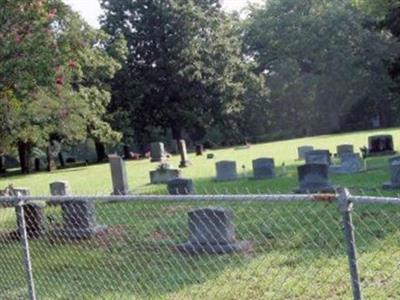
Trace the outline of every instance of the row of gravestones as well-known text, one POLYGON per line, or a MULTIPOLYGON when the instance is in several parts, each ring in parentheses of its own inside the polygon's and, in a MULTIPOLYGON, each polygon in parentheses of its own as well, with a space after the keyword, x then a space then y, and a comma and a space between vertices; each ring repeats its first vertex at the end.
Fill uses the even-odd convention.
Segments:
MULTIPOLYGON (((91 237, 104 228, 96 224, 95 210, 92 202, 83 200, 71 199, 71 200, 59 202, 55 201, 49 201, 48 203, 40 202, 28 202, 24 207, 23 221, 18 208, 16 209, 17 217, 17 223, 18 229, 16 233, 17 238, 21 236, 21 227, 25 222, 27 236, 31 239, 40 237, 48 233, 44 211, 45 205, 53 206, 57 205, 61 207, 63 222, 61 226, 56 226, 51 233, 61 239, 82 239, 91 237)), ((50 183, 51 196, 70 196, 69 183, 62 181, 50 183)), ((24 188, 17 188, 13 190, 17 196, 29 196, 29 190, 24 188)))
MULTIPOLYGON (((182 252, 188 254, 199 254, 203 253, 214 254, 223 254, 241 251, 247 251, 251 246, 250 241, 237 241, 235 237, 235 230, 233 222, 233 212, 224 208, 212 207, 207 207, 190 210, 188 216, 189 238, 187 242, 177 245, 177 249, 182 252)), ((53 201, 49 201, 47 205, 60 205, 62 211, 63 223, 61 227, 53 229, 52 235, 60 239, 65 240, 88 239, 94 237, 98 233, 105 230, 105 226, 97 225, 95 208, 92 201, 86 201, 73 199, 60 202, 53 201)), ((44 209, 47 204, 41 203, 31 203, 24 205, 24 217, 22 222, 22 213, 17 209, 17 224, 18 230, 16 235, 19 239, 21 232, 21 228, 25 223, 25 228, 29 239, 37 239, 49 233, 46 225, 44 209)), ((52 196, 70 196, 70 191, 68 183, 64 181, 50 183, 50 188, 52 196)), ((27 189, 19 188, 14 191, 20 196, 26 196, 30 194, 27 189)))

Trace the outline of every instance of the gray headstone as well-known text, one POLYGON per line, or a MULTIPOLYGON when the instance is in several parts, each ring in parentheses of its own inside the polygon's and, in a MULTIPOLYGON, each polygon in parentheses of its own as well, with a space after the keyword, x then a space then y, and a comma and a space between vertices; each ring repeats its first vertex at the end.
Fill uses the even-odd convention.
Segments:
POLYGON ((190 163, 188 159, 187 148, 186 149, 186 144, 185 140, 179 140, 178 145, 179 152, 181 157, 181 159, 179 167, 182 168, 187 167, 190 163))
POLYGON ((330 165, 331 163, 330 153, 329 150, 314 150, 306 153, 306 159, 305 157, 306 164, 323 164, 330 165))
POLYGON ((337 155, 339 158, 344 154, 353 154, 354 152, 354 146, 350 144, 341 144, 343 145, 339 145, 335 148, 337 148, 337 155))
POLYGON ((270 158, 260 158, 252 161, 254 177, 256 179, 260 179, 271 178, 275 177, 275 166, 274 159, 270 158))
POLYGON ((166 158, 166 154, 164 146, 164 144, 160 142, 156 142, 158 143, 151 143, 151 162, 160 162, 165 160, 166 158))
MULTIPOLYGON (((62 238, 71 239, 80 239, 91 238, 105 227, 97 225, 94 205, 92 201, 75 200, 71 200, 60 203, 62 211, 63 223, 62 228, 57 228, 54 232, 62 238)), ((69 184, 65 181, 58 181, 50 184, 51 195, 56 196, 69 196, 70 194, 69 184)))
POLYGON ((178 178, 181 176, 181 171, 177 169, 158 169, 149 172, 150 176, 150 182, 151 184, 155 184, 168 183, 170 180, 178 178))
POLYGON ((368 154, 371 155, 382 155, 395 153, 394 150, 393 138, 392 135, 377 135, 373 136, 368 137, 368 154))
MULTIPOLYGON (((44 212, 45 204, 40 202, 28 202, 23 206, 24 212, 24 221, 27 234, 29 239, 34 239, 39 238, 44 235, 46 231, 45 220, 44 212)), ((17 225, 18 230, 17 235, 20 239, 22 231, 22 216, 20 208, 16 207, 17 225)), ((17 196, 29 196, 30 194, 29 190, 25 188, 14 188, 14 191, 17 196)))
POLYGON ((110 165, 112 182, 113 186, 113 195, 125 195, 130 194, 128 183, 126 170, 125 163, 121 157, 116 155, 109 155, 109 161, 110 165))
POLYGON ((235 238, 235 231, 233 223, 233 213, 229 210, 222 208, 211 208, 203 208, 189 211, 188 216, 189 230, 190 234, 188 242, 178 246, 178 249, 183 252, 190 254, 199 254, 203 253, 216 254, 223 254, 241 251, 249 248, 250 243, 246 241, 237 242, 235 238))
POLYGON ((298 147, 298 159, 301 160, 305 160, 306 156, 306 152, 307 153, 314 150, 314 148, 315 147, 306 145, 304 146, 298 147))
POLYGON ((329 167, 329 171, 332 173, 339 174, 351 174, 356 173, 362 171, 363 167, 363 163, 359 154, 360 153, 344 153, 340 155, 341 164, 339 165, 333 165, 329 167))
POLYGON ((400 156, 398 156, 390 159, 389 160, 390 180, 389 182, 384 183, 383 188, 388 189, 400 189, 400 156))
POLYGON ((335 191, 329 180, 328 173, 328 164, 307 164, 298 167, 298 173, 299 187, 294 191, 297 193, 330 193, 335 191))
POLYGON ((229 181, 236 180, 238 176, 237 173, 236 161, 221 161, 216 163, 216 173, 217 175, 216 180, 219 181, 229 181))
POLYGON ((177 178, 175 179, 169 180, 167 184, 167 187, 169 194, 174 195, 184 195, 193 194, 194 192, 194 187, 192 179, 181 178, 177 178))

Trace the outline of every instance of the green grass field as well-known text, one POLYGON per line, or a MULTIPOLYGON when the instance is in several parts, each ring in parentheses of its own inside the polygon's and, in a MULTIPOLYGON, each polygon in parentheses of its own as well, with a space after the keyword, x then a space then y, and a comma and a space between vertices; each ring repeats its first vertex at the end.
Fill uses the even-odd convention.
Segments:
MULTIPOLYGON (((171 203, 155 202, 96 204, 97 223, 107 225, 107 230, 94 239, 83 241, 63 241, 50 235, 30 243, 36 287, 39 299, 351 299, 351 288, 343 239, 341 220, 336 203, 254 203, 204 202, 171 203), (220 206, 228 208, 234 212, 237 239, 250 241, 252 246, 247 252, 223 256, 207 255, 188 256, 176 251, 175 246, 187 240, 187 210, 205 206, 220 206)), ((315 137, 256 145, 246 150, 225 149, 213 151, 216 156, 215 161, 190 155, 192 166, 183 170, 183 176, 193 178, 199 193, 287 193, 297 186, 296 159, 298 146, 305 144, 334 151, 337 144, 352 143, 357 148, 366 145, 368 136, 373 132, 356 133, 315 137), (256 181, 247 179, 251 174, 251 159, 274 156, 277 166, 286 163, 288 171, 287 175, 272 180, 256 181), (218 183, 213 181, 216 160, 237 160, 242 178, 236 182, 218 183)), ((354 218, 362 284, 366 299, 400 299, 400 288, 399 264, 400 260, 400 209, 391 205, 355 206, 354 218)), ((108 163, 89 167, 61 170, 50 174, 44 173, 0 179, 0 186, 11 184, 29 188, 34 195, 49 195, 48 183, 57 180, 68 180, 74 194, 110 194, 111 181, 108 163)), ((18 242, 5 239, 4 234, 16 226, 13 209, 0 210, 0 299, 22 299, 26 298, 25 279, 21 262, 21 250, 18 242)), ((379 187, 389 178, 386 156, 367 160, 373 170, 353 175, 333 176, 332 183, 352 187, 355 192, 363 188, 367 194, 395 195, 397 192, 382 192, 379 187)), ((127 165, 130 188, 137 193, 166 193, 165 185, 150 186, 148 171, 158 166, 147 161, 129 161, 127 165)), ((60 208, 48 206, 45 210, 50 229, 61 221, 60 208)), ((400 129, 374 132, 393 134, 396 149, 400 149, 400 129)), ((180 159, 173 157, 171 161, 176 167, 180 159)))
MULTIPOLYGON (((356 150, 360 147, 367 145, 367 136, 374 134, 385 133, 393 135, 396 149, 400 149, 400 129, 362 132, 305 138, 254 145, 249 149, 244 150, 224 149, 212 151, 217 157, 213 160, 207 160, 205 156, 197 157, 193 154, 188 155, 193 165, 183 170, 183 176, 193 179, 199 193, 221 193, 250 192, 254 193, 279 192, 283 193, 290 192, 297 186, 297 176, 296 165, 301 164, 297 159, 297 147, 303 145, 312 145, 317 149, 329 149, 332 153, 336 153, 336 145, 349 143, 354 145, 356 150), (260 157, 273 157, 279 173, 280 166, 285 163, 288 170, 287 176, 267 181, 252 181, 245 178, 251 176, 251 161, 260 157), (215 162, 221 160, 233 160, 237 161, 238 171, 242 179, 238 181, 225 183, 215 183, 213 179, 215 175, 215 162)), ((110 172, 108 163, 87 167, 83 167, 61 170, 50 173, 45 172, 37 174, 0 178, 0 187, 12 184, 19 187, 28 187, 33 195, 49 195, 49 183, 58 180, 68 180, 74 194, 109 194, 112 190, 110 172)), ((380 188, 383 182, 388 180, 387 156, 383 158, 370 158, 367 163, 372 167, 380 165, 381 169, 349 176, 335 176, 331 178, 334 184, 367 189, 380 188)), ((157 168, 157 163, 151 163, 145 159, 140 161, 130 161, 126 162, 130 188, 136 193, 166 193, 165 185, 149 185, 149 171, 157 168)), ((179 165, 179 157, 175 156, 170 159, 171 164, 176 167, 179 165)))

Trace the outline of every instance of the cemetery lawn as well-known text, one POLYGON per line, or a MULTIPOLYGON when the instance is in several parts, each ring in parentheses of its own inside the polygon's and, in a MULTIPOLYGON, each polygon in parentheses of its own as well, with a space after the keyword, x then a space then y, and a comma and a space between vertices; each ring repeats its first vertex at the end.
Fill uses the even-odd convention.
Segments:
MULTIPOLYGON (((296 203, 290 204, 264 203, 151 203, 135 203, 97 204, 97 219, 100 224, 106 224, 112 234, 89 241, 59 243, 46 238, 30 242, 36 285, 40 299, 69 299, 78 294, 84 299, 329 299, 351 299, 351 289, 339 215, 335 203, 296 203), (253 248, 249 253, 218 256, 187 256, 170 249, 187 240, 187 211, 195 206, 224 206, 234 211, 237 239, 253 241, 253 248)), ((302 163, 297 160, 297 146, 310 145, 317 149, 328 149, 334 154, 337 144, 353 144, 356 149, 367 145, 367 136, 374 134, 393 134, 395 149, 400 150, 400 129, 383 130, 314 137, 254 145, 250 149, 236 150, 232 148, 210 151, 217 157, 212 160, 190 154, 191 166, 183 170, 183 177, 193 178, 197 193, 290 193, 297 185, 296 166, 302 163), (273 157, 278 168, 284 163, 287 173, 275 179, 258 181, 251 179, 251 161, 260 157, 273 157), (215 162, 220 160, 236 160, 241 179, 235 182, 215 183, 215 162)), ((366 299, 400 299, 398 265, 400 260, 399 245, 399 232, 400 214, 397 207, 382 206, 357 207, 354 216, 357 244, 359 250, 361 279, 366 299)), ((92 194, 107 195, 112 191, 109 164, 98 165, 22 176, 0 178, 0 188, 12 184, 30 189, 32 195, 49 195, 49 182, 59 180, 69 181, 73 194, 88 195, 92 194)), ((2 241, 1 232, 15 227, 15 217, 12 209, 0 209, 0 276, 8 276, 10 285, 0 287, 0 299, 16 299, 25 296, 21 251, 18 242, 2 241)), ((381 191, 382 184, 389 179, 387 157, 367 159, 369 170, 358 174, 330 176, 333 184, 350 187, 354 193, 364 193, 372 195, 396 195, 396 192, 381 191)), ((134 192, 144 194, 166 194, 166 185, 149 185, 149 174, 157 165, 146 160, 126 162, 130 187, 134 192)), ((61 216, 58 208, 50 207, 45 212, 58 222, 61 216)), ((172 157, 169 161, 178 167, 179 157, 172 157)))

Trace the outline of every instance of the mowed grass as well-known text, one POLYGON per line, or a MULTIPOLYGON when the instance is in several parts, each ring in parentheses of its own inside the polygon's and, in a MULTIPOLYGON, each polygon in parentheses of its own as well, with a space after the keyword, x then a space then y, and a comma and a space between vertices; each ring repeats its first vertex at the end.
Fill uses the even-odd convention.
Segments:
MULTIPOLYGON (((340 215, 336 203, 260 203, 256 202, 236 203, 203 201, 199 202, 175 203, 152 202, 96 204, 97 222, 107 226, 107 232, 87 241, 61 241, 48 236, 30 243, 36 287, 40 299, 351 299, 351 289, 340 215), (175 246, 188 239, 187 210, 205 206, 222 206, 234 211, 237 239, 250 241, 252 247, 243 253, 224 255, 203 255, 189 256, 176 251, 175 246)), ((338 144, 352 143, 357 148, 366 145, 368 136, 377 133, 393 134, 396 148, 400 149, 400 129, 324 136, 255 145, 245 150, 224 149, 212 151, 217 157, 213 160, 190 155, 192 166, 183 170, 183 176, 193 179, 198 193, 290 193, 297 185, 297 146, 309 145, 334 152, 338 144), (251 176, 251 160, 259 157, 274 157, 278 168, 285 162, 287 174, 272 180, 256 181, 247 179, 251 176), (215 183, 215 162, 220 160, 236 160, 242 178, 236 182, 215 183)), ((400 260, 399 208, 391 205, 355 206, 354 218, 362 284, 366 299, 400 299, 400 279, 398 267, 400 260)), ((2 187, 11 184, 29 188, 33 195, 49 195, 48 183, 57 180, 68 180, 74 194, 109 194, 111 190, 111 178, 108 164, 23 176, 8 177, 0 180, 2 187)), ((18 242, 2 240, 0 234, 0 299, 17 299, 26 297, 25 280, 21 261, 21 250, 18 242)), ((383 182, 389 179, 387 157, 369 159, 368 163, 372 170, 358 174, 331 177, 334 184, 351 187, 354 193, 360 193, 362 188, 368 194, 396 195, 396 192, 385 192, 380 189, 383 182)), ((166 193, 165 185, 150 186, 148 172, 158 166, 147 161, 128 161, 127 166, 130 188, 137 193, 166 193)), ((0 233, 16 227, 13 209, 1 209, 0 214, 0 233)), ((45 211, 50 229, 61 220, 60 208, 48 207, 45 211)), ((172 157, 171 163, 177 167, 180 158, 172 157)))
MULTIPOLYGON (((214 153, 216 157, 212 160, 208 160, 205 155, 198 157, 192 153, 188 156, 193 165, 182 170, 183 177, 192 178, 196 186, 198 193, 226 193, 247 192, 256 193, 277 192, 284 193, 291 192, 297 185, 297 173, 296 166, 303 163, 297 160, 297 147, 303 145, 312 145, 316 149, 329 149, 332 153, 336 153, 336 146, 340 144, 353 144, 357 152, 361 146, 366 146, 368 136, 374 134, 392 134, 394 138, 395 148, 400 150, 400 129, 389 129, 387 130, 371 131, 312 137, 252 145, 251 149, 237 150, 233 148, 207 151, 214 153), (252 160, 261 157, 274 157, 278 174, 281 170, 281 165, 285 164, 288 173, 284 176, 272 180, 264 181, 247 180, 252 174, 252 160), (233 160, 237 162, 238 171, 241 179, 235 182, 219 183, 214 182, 215 172, 215 163, 221 160, 233 160)), ((19 187, 28 187, 33 195, 49 195, 49 183, 59 180, 69 181, 72 193, 81 195, 86 194, 109 194, 112 190, 111 176, 108 163, 85 167, 81 167, 55 171, 51 173, 45 172, 28 175, 0 178, 0 186, 6 186, 10 184, 19 187)), ((381 167, 379 170, 347 176, 333 176, 331 181, 335 184, 368 189, 380 188, 383 182, 389 180, 387 157, 382 158, 371 158, 366 162, 373 167, 381 167)), ((130 189, 136 193, 166 193, 165 185, 150 185, 149 171, 157 168, 157 163, 150 163, 147 159, 138 161, 126 161, 130 189)), ((179 164, 179 156, 174 156, 168 161, 176 168, 179 164)))

